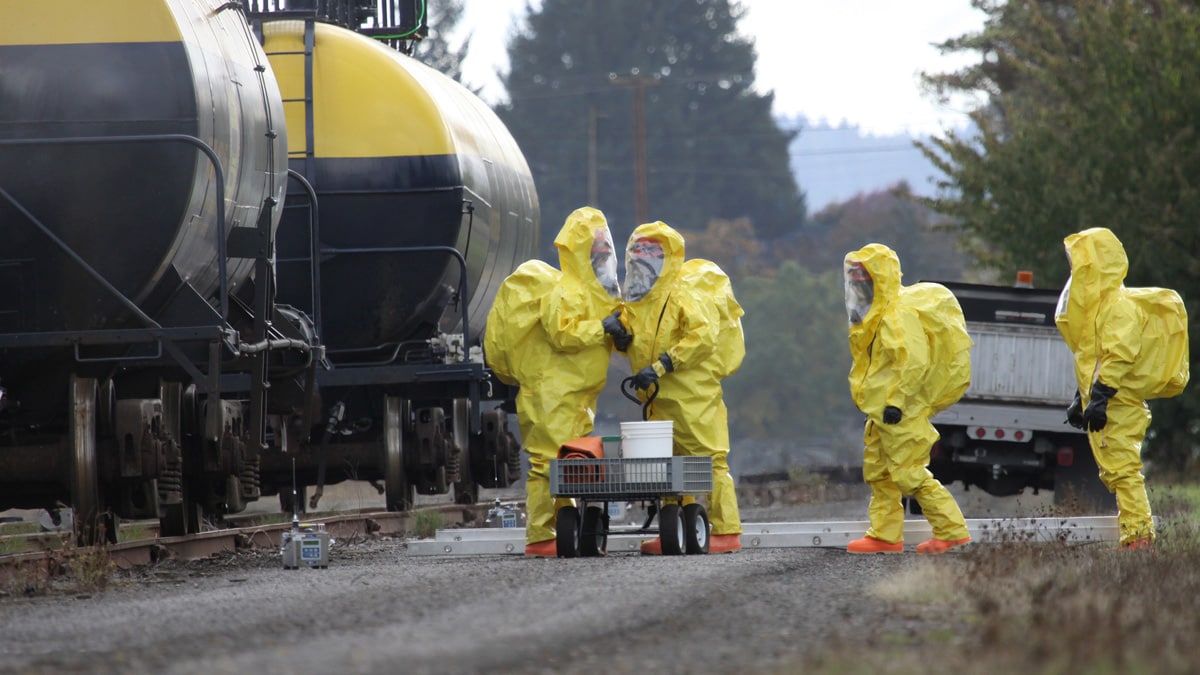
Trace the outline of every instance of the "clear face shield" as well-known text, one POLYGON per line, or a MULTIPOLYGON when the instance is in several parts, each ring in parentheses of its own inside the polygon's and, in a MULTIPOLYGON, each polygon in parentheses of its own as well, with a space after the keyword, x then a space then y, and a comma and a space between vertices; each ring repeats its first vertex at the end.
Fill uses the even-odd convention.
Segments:
POLYGON ((861 263, 844 263, 845 299, 848 318, 851 325, 860 325, 870 310, 873 301, 874 289, 873 281, 869 273, 861 263))
POLYGON ((1070 290, 1072 281, 1072 277, 1069 277, 1060 295, 1056 308, 1055 316, 1057 321, 1064 317, 1067 311, 1067 307, 1069 300, 1070 290))
POLYGON ((608 294, 614 298, 619 298, 621 294, 618 278, 618 271, 615 248, 610 231, 606 227, 596 229, 593 234, 593 243, 591 248, 590 257, 593 270, 598 281, 608 294))
POLYGON ((651 238, 643 237, 633 241, 628 245, 626 253, 626 274, 625 278, 626 288, 626 301, 637 301, 644 297, 652 288, 661 274, 664 263, 664 253, 661 243, 651 238))

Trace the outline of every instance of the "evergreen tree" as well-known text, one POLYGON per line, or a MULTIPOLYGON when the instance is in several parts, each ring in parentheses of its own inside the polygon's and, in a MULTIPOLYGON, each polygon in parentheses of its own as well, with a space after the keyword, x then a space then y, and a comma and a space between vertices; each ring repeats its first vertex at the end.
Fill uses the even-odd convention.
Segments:
POLYGON ((805 203, 788 167, 788 144, 793 135, 780 130, 771 117, 772 95, 753 92, 755 56, 753 42, 736 32, 742 10, 735 0, 544 0, 539 10, 531 8, 525 28, 509 42, 510 72, 503 78, 510 100, 498 110, 530 162, 541 202, 543 219, 542 254, 555 261, 552 240, 568 212, 587 203, 605 211, 619 246, 636 226, 635 135, 635 99, 639 90, 644 98, 646 220, 661 220, 675 227, 702 230, 710 219, 748 218, 760 236, 773 237, 799 227, 805 217, 805 203))
POLYGON ((450 44, 450 37, 455 31, 462 16, 464 0, 428 0, 426 7, 429 30, 428 35, 415 46, 413 54, 417 59, 459 82, 462 78, 462 63, 466 56, 470 35, 466 35, 457 49, 450 44))
MULTIPOLYGON (((1043 283, 1061 285, 1069 272, 1061 240, 1067 234, 1090 227, 1107 226, 1122 240, 1131 263, 1126 283, 1131 286, 1166 286, 1178 290, 1188 304, 1192 336, 1196 335, 1200 295, 1200 197, 1194 178, 1200 174, 1200 87, 1200 8, 1195 0, 1112 0, 1102 3, 1085 0, 973 0, 990 17, 982 32, 945 43, 943 50, 977 52, 980 64, 955 73, 927 77, 938 94, 968 93, 983 101, 971 116, 978 128, 971 134, 951 132, 922 147, 946 175, 940 194, 927 205, 962 222, 962 228, 988 246, 981 259, 998 268, 1032 268, 1043 283)), ((1200 387, 1193 386, 1180 397, 1151 403, 1155 421, 1146 447, 1152 457, 1181 469, 1198 451, 1194 430, 1200 426, 1200 387)))

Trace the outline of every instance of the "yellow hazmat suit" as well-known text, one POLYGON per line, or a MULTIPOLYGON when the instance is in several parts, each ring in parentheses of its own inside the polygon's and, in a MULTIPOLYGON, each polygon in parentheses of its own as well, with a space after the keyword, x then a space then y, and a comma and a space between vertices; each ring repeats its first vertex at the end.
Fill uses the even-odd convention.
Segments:
POLYGON ((616 278, 616 260, 611 235, 602 212, 586 206, 571 213, 555 240, 562 272, 536 260, 525 263, 503 283, 489 314, 485 344, 489 365, 505 380, 504 367, 520 387, 517 397, 517 412, 524 446, 530 457, 531 467, 526 481, 527 545, 555 540, 556 509, 572 500, 555 500, 549 493, 549 464, 565 441, 591 434, 597 397, 605 385, 612 345, 602 326, 602 319, 618 309, 620 292, 616 278))
MULTIPOLYGON (((649 420, 673 420, 675 456, 711 456, 713 467, 713 491, 708 497, 708 513, 712 528, 711 551, 740 549, 738 538, 742 530, 733 480, 726 461, 730 447, 726 407, 722 395, 720 380, 738 367, 744 354, 744 342, 722 343, 722 313, 717 303, 726 303, 728 321, 738 321, 736 334, 740 336, 740 317, 743 312, 731 295, 707 286, 705 281, 716 278, 705 265, 694 266, 693 273, 684 274, 685 244, 681 235, 662 221, 640 225, 630 237, 626 252, 626 300, 622 316, 634 338, 627 352, 634 373, 652 367, 659 390, 649 408, 649 420)), ((647 390, 638 392, 644 401, 647 390)))
POLYGON ((1155 533, 1142 470, 1141 445, 1152 416, 1144 400, 1149 384, 1160 379, 1167 364, 1139 358, 1139 351, 1156 327, 1129 296, 1123 282, 1129 268, 1122 242, 1107 228, 1092 228, 1068 236, 1063 240, 1071 266, 1071 276, 1061 295, 1055 321, 1074 356, 1075 374, 1082 403, 1100 399, 1106 408, 1106 422, 1087 435, 1103 484, 1116 495, 1121 546, 1141 546, 1154 542, 1155 533))
POLYGON ((966 523, 951 493, 927 470, 932 446, 939 436, 929 419, 935 414, 928 392, 937 390, 926 381, 947 377, 944 364, 932 363, 926 329, 917 310, 903 303, 900 264, 897 254, 885 245, 871 244, 845 256, 848 315, 850 319, 849 342, 853 363, 849 376, 850 391, 856 406, 865 414, 863 476, 871 491, 869 510, 870 527, 864 540, 857 540, 848 547, 851 552, 902 552, 904 510, 901 497, 908 494, 917 500, 932 527, 933 539, 918 546, 918 551, 935 553, 968 540, 966 523))

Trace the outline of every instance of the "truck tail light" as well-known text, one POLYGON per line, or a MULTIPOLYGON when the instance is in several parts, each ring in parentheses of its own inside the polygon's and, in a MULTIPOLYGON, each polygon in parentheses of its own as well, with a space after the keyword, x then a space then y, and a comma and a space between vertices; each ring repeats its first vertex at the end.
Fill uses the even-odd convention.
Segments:
POLYGON ((1068 467, 1073 464, 1074 456, 1074 449, 1068 446, 1058 447, 1057 458, 1057 465, 1064 467, 1068 467))
POLYGON ((980 427, 975 430, 975 434, 977 438, 984 438, 986 434, 986 429, 980 427))

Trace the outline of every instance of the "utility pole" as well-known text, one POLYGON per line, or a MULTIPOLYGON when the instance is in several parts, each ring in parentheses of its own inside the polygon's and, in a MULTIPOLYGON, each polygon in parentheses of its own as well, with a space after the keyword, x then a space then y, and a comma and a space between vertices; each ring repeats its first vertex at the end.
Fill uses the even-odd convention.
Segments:
POLYGON ((595 207, 598 202, 597 150, 597 113, 594 105, 589 105, 588 118, 588 156, 587 175, 588 205, 595 207))
POLYGON ((645 115, 644 104, 646 86, 658 86, 659 79, 644 75, 632 75, 613 78, 612 83, 618 86, 632 86, 634 95, 633 126, 635 197, 634 196, 635 225, 645 224, 648 220, 645 115))

